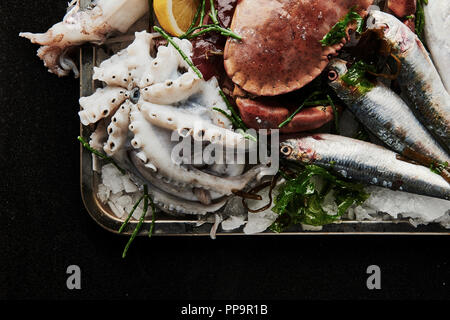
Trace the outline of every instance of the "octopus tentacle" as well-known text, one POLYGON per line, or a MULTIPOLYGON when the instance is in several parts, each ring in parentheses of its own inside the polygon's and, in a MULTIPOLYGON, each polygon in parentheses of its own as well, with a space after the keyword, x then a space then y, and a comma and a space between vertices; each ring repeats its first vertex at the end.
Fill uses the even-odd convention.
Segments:
MULTIPOLYGON (((161 176, 158 177, 152 170, 145 166, 146 162, 139 158, 136 151, 131 151, 129 154, 131 161, 143 178, 148 181, 153 185, 166 192, 170 194, 176 195, 180 198, 191 201, 199 201, 203 203, 196 193, 193 190, 197 188, 191 188, 184 186, 179 186, 166 179, 161 176)), ((223 197, 223 194, 219 194, 210 194, 211 199, 215 200, 223 197)))
POLYGON ((187 168, 176 164, 171 158, 171 153, 173 142, 170 141, 170 135, 168 131, 157 127, 148 122, 140 112, 136 111, 132 111, 130 115, 131 120, 130 129, 134 134, 134 138, 132 141, 132 145, 135 149, 139 149, 144 152, 148 159, 157 169, 160 174, 170 179, 196 187, 214 191, 228 195, 234 190, 241 190, 252 180, 257 176, 260 171, 260 167, 255 167, 243 175, 235 177, 223 178, 205 173, 193 167, 187 168))
POLYGON ((64 49, 87 42, 97 43, 101 43, 105 40, 107 35, 115 31, 124 33, 140 18, 147 12, 149 8, 147 0, 118 0, 114 1, 106 0, 97 0, 93 8, 89 10, 80 10, 79 5, 73 6, 71 10, 64 16, 63 21, 58 23, 53 26, 45 33, 32 34, 28 32, 20 33, 19 36, 29 39, 32 43, 36 43, 48 47, 44 50, 40 50, 39 55, 51 72, 61 76, 67 75, 68 71, 59 66, 59 55, 63 53, 64 49))
POLYGON ((102 121, 99 121, 95 130, 90 136, 89 146, 98 151, 102 151, 104 145, 108 138, 107 128, 106 123, 103 119, 102 121))
MULTIPOLYGON (((156 206, 163 211, 175 215, 185 214, 196 215, 205 215, 209 213, 215 212, 222 208, 226 203, 229 197, 223 197, 206 205, 196 201, 191 201, 180 198, 175 195, 159 189, 156 185, 150 184, 148 191, 156 206)), ((138 184, 149 184, 149 183, 137 170, 135 166, 131 170, 134 174, 130 177, 138 184)))
POLYGON ((194 72, 189 71, 174 80, 167 80, 162 83, 157 83, 148 87, 141 89, 141 93, 143 100, 158 104, 173 104, 187 99, 191 96, 197 93, 201 87, 202 81, 197 76, 194 72))
POLYGON ((147 65, 151 64, 153 59, 150 55, 150 51, 151 41, 155 35, 153 34, 149 34, 144 31, 135 33, 135 41, 130 46, 108 59, 102 62, 99 67, 94 67, 94 72, 93 79, 104 81, 109 86, 120 86, 129 90, 138 85, 145 71, 147 65))
POLYGON ((227 200, 227 198, 222 199, 217 202, 206 205, 199 202, 195 202, 183 200, 165 192, 161 191, 156 188, 150 188, 149 193, 153 198, 153 200, 158 207, 162 210, 169 213, 174 214, 178 214, 205 215, 208 213, 216 212, 224 206, 227 200))
POLYGON ((107 117, 113 113, 125 100, 129 95, 128 91, 124 90, 123 88, 117 87, 98 88, 93 95, 87 97, 83 97, 79 99, 79 103, 83 110, 79 112, 79 116, 81 121, 83 125, 88 125, 96 122, 103 118, 107 117))
POLYGON ((110 125, 108 126, 107 130, 109 137, 103 149, 107 154, 109 156, 114 156, 123 149, 127 141, 128 136, 129 116, 130 111, 131 107, 131 102, 125 101, 120 107, 116 113, 112 116, 110 125))
POLYGON ((147 102, 141 102, 140 108, 148 121, 156 126, 179 132, 183 136, 190 135, 197 139, 214 143, 218 143, 229 148, 242 149, 253 147, 255 147, 255 143, 246 139, 242 135, 227 129, 218 126, 212 123, 211 119, 201 118, 194 114, 172 106, 165 106, 157 105, 147 102))

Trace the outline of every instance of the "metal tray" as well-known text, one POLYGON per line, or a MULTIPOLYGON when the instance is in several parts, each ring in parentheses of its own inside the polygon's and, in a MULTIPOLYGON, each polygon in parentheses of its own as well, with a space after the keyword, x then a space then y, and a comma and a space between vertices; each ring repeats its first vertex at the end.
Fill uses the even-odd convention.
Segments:
MULTIPOLYGON (((257 235, 354 235, 358 234, 375 235, 410 235, 414 234, 429 235, 450 235, 450 231, 436 224, 415 227, 406 220, 372 221, 364 221, 342 220, 325 226, 319 231, 304 231, 299 225, 281 233, 266 231, 257 235)), ((81 193, 84 204, 91 217, 102 227, 110 232, 117 233, 123 221, 116 217, 108 206, 101 203, 97 197, 97 191, 101 176, 93 170, 93 158, 90 152, 80 146, 80 177, 81 193)), ((179 236, 209 236, 212 224, 208 222, 198 226, 197 216, 188 216, 181 218, 167 215, 162 212, 158 212, 156 217, 154 235, 179 236)), ((86 96, 92 94, 95 89, 95 84, 92 79, 93 69, 96 59, 97 48, 91 45, 87 45, 80 48, 80 96, 86 96)), ((244 235, 242 228, 230 232, 224 231, 219 228, 216 235, 244 235)), ((86 139, 90 136, 93 128, 80 125, 80 135, 86 139)), ((148 235, 152 220, 145 220, 139 235, 148 235)), ((131 234, 136 227, 137 221, 131 221, 122 234, 131 234)), ((81 7, 85 8, 92 2, 89 0, 80 0, 81 7)))

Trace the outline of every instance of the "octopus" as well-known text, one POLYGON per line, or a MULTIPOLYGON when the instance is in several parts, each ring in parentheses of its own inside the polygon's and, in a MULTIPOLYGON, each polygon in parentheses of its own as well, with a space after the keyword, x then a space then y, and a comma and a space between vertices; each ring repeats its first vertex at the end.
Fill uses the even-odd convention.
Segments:
POLYGON ((79 0, 74 0, 69 5, 69 9, 67 13, 61 21, 53 26, 45 33, 35 33, 23 32, 18 35, 28 39, 33 43, 41 45, 37 53, 38 57, 42 60, 49 71, 61 77, 69 74, 71 70, 78 76, 78 71, 75 64, 71 59, 67 57, 67 52, 72 48, 87 42, 98 44, 103 43, 108 36, 116 32, 121 33, 125 33, 136 21, 147 13, 149 9, 147 0, 99 0, 95 2, 86 10, 81 10, 79 0))
MULTIPOLYGON (((246 124, 254 128, 276 128, 292 112, 289 107, 278 102, 273 103, 264 98, 254 99, 263 96, 279 96, 302 88, 319 76, 328 65, 330 57, 335 56, 349 39, 353 24, 347 27, 347 36, 339 43, 325 47, 319 42, 343 16, 347 14, 351 8, 355 8, 360 15, 365 16, 373 0, 349 0, 327 1, 305 0, 301 1, 291 0, 262 0, 257 2, 249 0, 242 0, 237 5, 230 28, 243 37, 242 41, 228 39, 224 53, 224 66, 228 75, 238 88, 235 92, 236 104, 246 124), (257 121, 254 120, 257 113, 257 121)), ((307 108, 295 116, 288 126, 283 128, 280 132, 289 133, 318 129, 335 118, 330 105, 320 106, 307 108)))
MULTIPOLYGON (((190 154, 182 154, 179 161, 175 161, 174 152, 179 144, 179 138, 189 137, 199 141, 207 147, 212 145, 230 149, 250 150, 252 142, 232 130, 230 120, 217 109, 229 114, 225 101, 220 95, 217 81, 214 77, 207 81, 197 75, 172 45, 158 47, 155 58, 150 54, 156 35, 143 31, 135 34, 135 39, 133 43, 95 68, 93 78, 106 84, 90 96, 80 98, 81 110, 78 114, 83 125, 96 125, 97 127, 91 137, 90 146, 106 154, 137 177, 141 182, 150 185, 150 192, 160 209, 173 214, 204 214, 219 210, 236 190, 242 190, 262 173, 263 166, 257 165, 244 172, 244 164, 225 164, 218 156, 215 162, 204 160, 200 163, 189 163, 190 154)), ((192 56, 192 45, 189 41, 174 38, 175 42, 188 57, 192 56)))

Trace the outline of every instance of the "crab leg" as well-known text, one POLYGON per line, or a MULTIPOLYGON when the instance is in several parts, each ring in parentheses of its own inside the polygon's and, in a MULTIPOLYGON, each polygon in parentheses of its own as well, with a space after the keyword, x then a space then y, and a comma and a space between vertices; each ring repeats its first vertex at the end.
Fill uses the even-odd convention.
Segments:
MULTIPOLYGON (((286 107, 276 106, 249 99, 237 98, 236 101, 241 117, 244 122, 248 127, 256 129, 278 129, 278 125, 284 121, 289 116, 290 112, 286 107)), ((280 133, 292 133, 312 130, 317 129, 328 123, 334 119, 334 113, 331 106, 316 106, 318 107, 306 108, 296 115, 290 123, 280 129, 280 133)))

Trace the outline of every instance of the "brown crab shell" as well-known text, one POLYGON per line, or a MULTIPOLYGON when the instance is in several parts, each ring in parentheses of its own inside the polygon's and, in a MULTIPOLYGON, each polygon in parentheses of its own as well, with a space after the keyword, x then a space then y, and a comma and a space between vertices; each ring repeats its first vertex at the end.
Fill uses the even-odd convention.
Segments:
POLYGON ((395 15, 401 19, 405 17, 410 15, 414 15, 416 12, 416 0, 388 0, 388 7, 395 15))
POLYGON ((231 29, 242 37, 241 41, 229 38, 226 45, 224 55, 224 66, 229 77, 246 91, 256 95, 270 96, 283 94, 300 88, 307 84, 319 75, 329 62, 328 57, 335 54, 345 44, 345 39, 336 45, 325 47, 319 42, 331 29, 353 6, 362 15, 366 15, 366 9, 372 4, 373 0, 241 0, 237 5, 233 18, 231 29))

